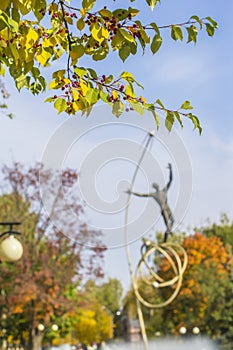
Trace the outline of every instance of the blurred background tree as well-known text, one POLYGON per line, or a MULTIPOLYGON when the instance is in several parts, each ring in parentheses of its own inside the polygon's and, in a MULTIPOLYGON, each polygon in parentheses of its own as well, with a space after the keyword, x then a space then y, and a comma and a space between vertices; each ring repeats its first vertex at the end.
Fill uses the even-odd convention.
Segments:
POLYGON ((88 277, 103 278, 102 264, 105 248, 101 241, 101 232, 89 230, 83 219, 83 210, 73 189, 77 179, 77 173, 70 169, 63 171, 61 180, 62 189, 54 188, 54 179, 57 175, 55 171, 47 171, 38 179, 43 167, 40 163, 30 168, 17 163, 10 167, 5 165, 1 169, 2 181, 0 203, 1 221, 18 221, 22 222, 21 232, 23 233, 22 240, 24 247, 24 253, 21 260, 13 264, 2 262, 1 267, 0 286, 1 284, 0 305, 2 326, 5 330, 4 337, 22 344, 25 349, 36 350, 40 348, 44 334, 38 327, 42 323, 47 330, 54 324, 59 322, 59 318, 75 309, 76 304, 69 294, 69 290, 76 290, 88 277), (41 180, 47 187, 49 194, 56 193, 51 209, 57 213, 47 213, 43 207, 40 195, 41 180), (66 204, 75 212, 75 218, 72 220, 65 214, 66 204), (68 238, 60 228, 67 226, 72 239, 68 238), (52 219, 54 217, 59 218, 59 230, 52 219), (86 241, 86 246, 79 243, 86 241), (62 200, 66 195, 66 201, 62 200))
MULTIPOLYGON (((193 327, 198 327, 203 335, 209 336, 213 339, 218 340, 224 349, 231 349, 233 341, 233 261, 232 246, 233 226, 226 216, 222 216, 220 224, 213 224, 207 227, 201 228, 202 233, 198 232, 184 237, 182 243, 188 255, 189 263, 184 275, 182 287, 176 299, 165 308, 151 310, 143 307, 145 318, 147 332, 150 337, 160 334, 165 336, 178 335, 179 331, 182 326, 186 327, 189 334, 192 334, 193 327)), ((162 300, 166 300, 170 292, 169 288, 151 291, 143 282, 139 283, 139 290, 142 289, 145 297, 150 297, 150 300, 158 302, 162 300)), ((129 318, 136 318, 135 296, 131 289, 127 294, 124 301, 124 309, 129 318)), ((158 268, 158 255, 155 258, 155 268, 159 275, 167 279, 169 278, 168 262, 162 256, 158 268)), ((179 234, 178 240, 182 237, 179 234)))

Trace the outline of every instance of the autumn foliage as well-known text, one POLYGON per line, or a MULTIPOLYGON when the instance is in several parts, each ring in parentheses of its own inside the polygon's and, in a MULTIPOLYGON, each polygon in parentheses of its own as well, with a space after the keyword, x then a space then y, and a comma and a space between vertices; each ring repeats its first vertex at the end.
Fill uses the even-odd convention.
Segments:
MULTIPOLYGON (((178 295, 174 301, 163 309, 150 310, 143 308, 148 335, 153 337, 156 331, 164 335, 178 335, 180 327, 185 326, 188 334, 192 334, 193 327, 198 327, 203 335, 207 335, 224 343, 227 349, 231 349, 229 344, 232 344, 233 336, 233 282, 233 263, 232 244, 225 240, 226 234, 233 234, 232 225, 226 224, 218 226, 218 235, 213 234, 216 230, 216 225, 213 226, 214 231, 208 227, 208 236, 202 233, 197 232, 184 238, 182 244, 188 255, 188 265, 183 277, 182 287, 178 295)), ((150 292, 151 302, 158 302, 167 298, 175 287, 175 284, 167 288, 156 289, 152 292, 142 281, 142 288, 145 294, 150 292)), ((163 257, 156 256, 154 261, 155 269, 165 280, 169 279, 171 273, 169 261, 163 257)), ((132 307, 135 303, 135 298, 132 293, 128 293, 125 301, 127 310, 134 310, 130 317, 135 317, 136 310, 132 307)))
POLYGON ((71 192, 77 178, 75 171, 68 169, 63 172, 61 178, 62 195, 59 188, 54 188, 54 171, 46 171, 43 178, 50 193, 56 193, 55 201, 52 206, 52 210, 59 214, 59 222, 60 228, 68 222, 71 239, 64 234, 57 226, 58 221, 53 221, 52 218, 58 218, 53 212, 47 213, 44 209, 40 196, 39 175, 42 171, 42 165, 38 164, 33 167, 27 168, 17 163, 11 167, 3 166, 2 172, 4 187, 0 202, 1 221, 21 221, 22 242, 24 247, 24 253, 22 259, 15 264, 1 263, 1 269, 0 282, 1 286, 0 305, 1 314, 5 315, 3 325, 6 330, 6 336, 11 335, 15 341, 19 342, 28 350, 36 350, 39 346, 38 339, 42 340, 43 334, 38 331, 38 325, 42 323, 47 331, 53 323, 59 323, 59 319, 65 314, 75 310, 77 300, 71 297, 70 290, 74 290, 82 283, 83 277, 98 277, 102 276, 101 262, 105 248, 101 243, 101 233, 90 230, 82 219, 83 208, 77 198, 71 192), (66 192, 69 204, 76 214, 75 219, 68 221, 69 217, 60 214, 66 209, 62 198, 66 192), (80 244, 81 240, 87 244, 80 244))

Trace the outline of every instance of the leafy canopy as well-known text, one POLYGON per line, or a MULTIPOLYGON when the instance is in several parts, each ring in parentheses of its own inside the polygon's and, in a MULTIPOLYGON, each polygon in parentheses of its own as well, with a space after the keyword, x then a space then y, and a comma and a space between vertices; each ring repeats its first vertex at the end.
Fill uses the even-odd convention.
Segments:
MULTIPOLYGON (((77 288, 88 275, 97 278, 103 277, 102 264, 105 248, 101 241, 101 235, 99 231, 89 230, 83 219, 83 211, 74 189, 78 176, 75 170, 69 169, 64 170, 61 175, 61 189, 54 186, 57 172, 53 170, 43 170, 42 163, 27 167, 19 163, 15 163, 11 166, 4 165, 0 167, 0 173, 2 184, 0 191, 0 209, 2 222, 15 221, 21 222, 20 230, 23 234, 22 241, 24 252, 22 259, 13 264, 0 261, 1 267, 0 283, 2 292, 0 296, 0 313, 7 315, 4 327, 6 340, 10 336, 16 341, 20 341, 24 348, 36 350, 36 336, 40 335, 42 341, 43 335, 50 336, 47 330, 51 329, 52 323, 59 323, 63 316, 77 309, 77 288), (48 189, 49 195, 54 194, 50 214, 44 209, 40 191, 42 182, 48 189), (64 215, 67 202, 69 206, 76 214, 73 222, 68 214, 64 215), (38 326, 41 322, 46 328, 46 332, 38 334, 38 326), (64 228, 68 224, 72 239, 66 236, 64 228), (54 220, 54 215, 58 215, 59 223, 59 229, 54 220), (87 245, 78 243, 84 241, 87 245), (66 201, 64 201, 63 193, 66 197, 66 201)), ((2 233, 5 228, 0 227, 2 233)))
MULTIPOLYGON (((98 74, 93 68, 80 66, 80 59, 89 56, 94 61, 100 61, 105 59, 111 51, 115 51, 123 62, 130 56, 138 54, 139 47, 144 52, 148 46, 153 55, 159 51, 163 41, 162 29, 170 30, 171 40, 184 41, 196 43, 199 30, 205 29, 209 36, 213 36, 218 24, 211 17, 201 18, 194 16, 182 23, 159 26, 153 22, 145 25, 139 18, 140 12, 138 8, 129 7, 109 9, 111 6, 96 7, 102 3, 96 0, 81 0, 78 8, 76 3, 69 0, 38 1, 30 0, 2 0, 0 4, 0 74, 4 75, 6 67, 14 79, 17 89, 27 88, 34 94, 38 94, 47 89, 56 90, 54 94, 45 101, 53 103, 56 110, 60 113, 75 114, 78 110, 88 115, 92 107, 100 100, 112 106, 113 114, 118 117, 126 110, 134 110, 142 115, 146 109, 153 113, 158 127, 159 119, 156 111, 164 111, 166 118, 166 126, 170 130, 175 120, 182 126, 182 117, 190 118, 196 128, 201 129, 198 119, 191 111, 192 107, 189 101, 185 101, 177 110, 167 109, 158 98, 152 103, 148 103, 144 97, 137 94, 135 88, 143 88, 130 72, 124 71, 117 77, 98 74), (51 65, 59 66, 63 69, 53 70, 52 80, 47 83, 45 68, 51 65)), ((153 9, 161 0, 146 0, 147 4, 153 9)), ((129 5, 135 0, 130 0, 129 5)))

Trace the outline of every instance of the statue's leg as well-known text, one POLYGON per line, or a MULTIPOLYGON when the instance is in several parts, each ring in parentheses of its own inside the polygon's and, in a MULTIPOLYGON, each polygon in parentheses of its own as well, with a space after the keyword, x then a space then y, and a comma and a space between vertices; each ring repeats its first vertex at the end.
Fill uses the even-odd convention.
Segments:
POLYGON ((166 230, 164 234, 164 238, 163 243, 166 243, 167 241, 167 237, 168 239, 169 232, 166 230))

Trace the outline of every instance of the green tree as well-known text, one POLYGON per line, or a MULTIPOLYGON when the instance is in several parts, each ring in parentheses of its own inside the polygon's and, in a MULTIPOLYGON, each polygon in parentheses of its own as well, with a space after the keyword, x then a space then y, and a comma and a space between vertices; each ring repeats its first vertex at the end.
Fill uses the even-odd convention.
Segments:
POLYGON ((223 242, 224 242, 224 245, 231 245, 232 247, 233 228, 233 224, 229 219, 226 214, 222 214, 220 219, 220 223, 218 224, 214 223, 209 226, 201 228, 202 233, 209 237, 215 236, 220 237, 223 242))
POLYGON ((76 212, 76 217, 73 221, 61 214, 66 209, 61 189, 54 188, 55 171, 47 171, 39 181, 39 173, 43 173, 41 164, 27 168, 17 163, 11 167, 3 166, 2 171, 2 188, 3 192, 0 198, 1 221, 22 221, 22 240, 24 247, 24 253, 22 259, 14 264, 2 263, 0 281, 1 288, 0 303, 1 315, 7 315, 1 318, 6 332, 5 337, 11 336, 10 340, 16 340, 28 350, 39 350, 45 333, 39 331, 38 326, 41 322, 45 327, 46 331, 50 329, 53 323, 57 323, 66 313, 76 309, 76 299, 71 297, 71 291, 74 291, 88 272, 92 276, 102 276, 101 262, 105 248, 101 245, 101 236, 99 232, 89 230, 82 218, 82 208, 76 197, 71 194, 77 178, 77 173, 69 168, 62 173, 62 191, 68 201, 70 207, 76 212), (54 216, 52 212, 48 215, 42 205, 40 195, 40 187, 41 181, 45 181, 51 192, 57 193, 51 209, 59 216, 59 230, 53 221, 54 216), (73 239, 68 238, 61 229, 67 222, 73 239), (94 248, 87 249, 83 244, 79 244, 82 240, 94 248), (96 262, 95 266, 91 263, 94 257, 96 262))
POLYGON ((109 278, 108 281, 100 285, 97 289, 96 297, 99 303, 105 306, 113 315, 117 313, 116 312, 120 310, 121 306, 121 300, 123 293, 123 288, 121 283, 118 279, 114 278, 109 278))
POLYGON ((90 301, 95 299, 95 300, 106 308, 110 313, 114 315, 121 307, 121 301, 123 293, 123 288, 121 283, 118 279, 114 278, 109 278, 106 282, 99 284, 96 283, 96 281, 91 279, 86 282, 85 286, 85 290, 86 296, 90 301))
MULTIPOLYGON (((166 108, 160 100, 155 98, 156 102, 148 103, 145 98, 138 93, 138 88, 143 87, 136 80, 130 72, 122 72, 116 77, 95 71, 92 67, 86 67, 80 66, 81 58, 90 58, 94 61, 105 60, 112 51, 118 53, 120 60, 125 61, 130 55, 137 55, 140 49, 143 53, 148 46, 153 54, 156 54, 162 45, 164 30, 169 30, 171 39, 175 41, 183 41, 186 37, 188 42, 196 43, 199 30, 205 29, 209 36, 213 36, 218 24, 210 17, 200 18, 195 15, 181 23, 166 24, 159 27, 155 22, 148 24, 141 21, 139 9, 127 5, 123 8, 117 8, 114 2, 105 7, 98 0, 82 0, 77 8, 75 1, 61 0, 45 1, 2 0, 0 6, 0 73, 3 75, 6 67, 13 78, 18 89, 27 88, 35 95, 47 89, 56 90, 46 101, 53 103, 58 113, 65 112, 69 114, 74 114, 79 111, 89 114, 92 106, 100 100, 112 106, 112 111, 118 118, 124 110, 132 109, 141 114, 146 110, 152 111, 158 126, 160 122, 156 111, 164 111, 166 118, 166 126, 170 129, 175 120, 182 126, 182 117, 190 119, 197 128, 201 129, 198 119, 191 111, 192 107, 189 101, 185 101, 176 111, 166 108), (46 68, 51 65, 57 67, 60 63, 61 69, 52 71, 52 80, 47 83, 46 68)), ((161 1, 157 0, 145 0, 152 9, 161 1)), ((134 1, 130 0, 129 5, 134 1)))
MULTIPOLYGON (((89 280, 85 285, 85 290, 84 295, 86 300, 85 304, 90 305, 95 299, 96 305, 101 305, 106 312, 111 315, 112 319, 112 330, 114 337, 121 335, 121 314, 122 302, 123 288, 121 283, 118 279, 114 278, 109 278, 108 281, 100 284, 98 284, 93 280, 89 280)), ((105 338, 101 340, 106 340, 105 338)))

